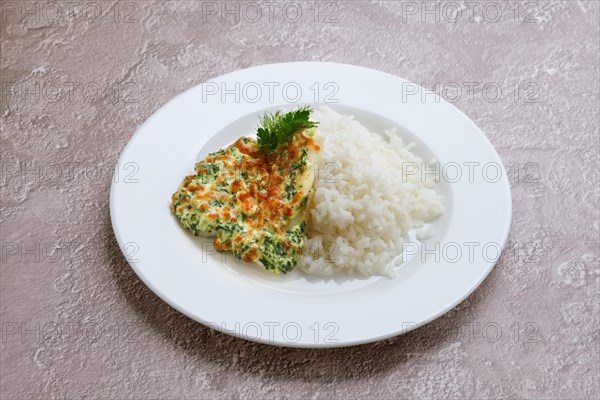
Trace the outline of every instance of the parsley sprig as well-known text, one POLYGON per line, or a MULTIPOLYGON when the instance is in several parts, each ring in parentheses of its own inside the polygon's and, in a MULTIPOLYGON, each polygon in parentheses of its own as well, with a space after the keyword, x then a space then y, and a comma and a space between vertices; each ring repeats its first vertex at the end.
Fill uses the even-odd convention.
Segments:
POLYGON ((260 146, 266 153, 270 153, 277 149, 280 145, 290 142, 293 137, 297 132, 314 127, 318 124, 309 120, 310 114, 312 110, 310 106, 305 106, 284 114, 280 111, 277 111, 273 114, 267 112, 260 120, 260 125, 257 129, 258 142, 260 146))

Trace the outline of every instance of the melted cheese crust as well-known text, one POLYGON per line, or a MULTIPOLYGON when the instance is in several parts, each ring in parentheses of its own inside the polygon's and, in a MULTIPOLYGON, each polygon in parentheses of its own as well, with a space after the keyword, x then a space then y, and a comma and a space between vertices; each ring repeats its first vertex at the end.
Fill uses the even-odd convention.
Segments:
POLYGON ((249 262, 259 262, 266 268, 276 273, 287 273, 295 267, 303 246, 306 211, 312 192, 315 171, 311 167, 320 147, 313 141, 314 130, 310 129, 295 135, 293 141, 280 147, 270 155, 264 155, 255 139, 243 137, 230 146, 213 153, 195 165, 195 174, 187 176, 172 197, 172 209, 182 226, 190 230, 196 235, 216 236, 214 244, 217 251, 232 251, 236 257, 249 262))

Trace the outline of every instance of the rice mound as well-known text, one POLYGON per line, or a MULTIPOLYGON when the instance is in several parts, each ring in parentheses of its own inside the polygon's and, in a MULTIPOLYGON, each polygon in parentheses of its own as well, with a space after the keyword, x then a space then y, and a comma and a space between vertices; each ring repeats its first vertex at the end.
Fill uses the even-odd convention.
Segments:
POLYGON ((308 215, 305 246, 298 265, 308 275, 330 276, 339 272, 361 275, 384 275, 393 276, 392 260, 402 252, 403 237, 410 229, 417 228, 423 229, 425 221, 431 220, 444 212, 443 197, 434 190, 435 178, 423 180, 420 171, 414 172, 415 167, 420 168, 424 165, 422 160, 409 151, 414 145, 405 145, 394 129, 385 132, 385 138, 370 131, 349 115, 341 115, 326 106, 313 111, 311 119, 319 122, 315 139, 321 147, 318 162, 314 167, 318 174, 315 180, 313 204, 308 215), (411 166, 410 173, 405 170, 408 162, 411 166))

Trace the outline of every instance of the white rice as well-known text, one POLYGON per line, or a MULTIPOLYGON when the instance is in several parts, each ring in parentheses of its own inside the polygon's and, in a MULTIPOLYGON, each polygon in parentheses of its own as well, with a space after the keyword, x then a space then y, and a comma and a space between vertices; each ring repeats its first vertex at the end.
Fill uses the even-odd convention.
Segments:
POLYGON ((405 145, 394 129, 385 132, 386 139, 370 131, 349 115, 342 115, 327 107, 322 107, 312 113, 312 119, 319 122, 316 139, 321 147, 318 162, 318 178, 315 182, 314 202, 307 220, 305 249, 298 265, 307 275, 330 276, 339 272, 362 275, 393 275, 392 260, 402 252, 403 238, 409 230, 415 228, 430 235, 430 230, 424 222, 433 219, 444 212, 443 197, 433 189, 435 183, 433 179, 423 180, 419 171, 414 172, 414 167, 423 167, 423 161, 410 151, 412 145, 405 145), (412 169, 404 170, 409 163, 412 169))

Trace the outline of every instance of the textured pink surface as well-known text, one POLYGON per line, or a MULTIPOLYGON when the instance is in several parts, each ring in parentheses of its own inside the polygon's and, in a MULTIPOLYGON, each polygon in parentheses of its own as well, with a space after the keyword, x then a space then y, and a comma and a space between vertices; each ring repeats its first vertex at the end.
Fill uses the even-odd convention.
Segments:
POLYGON ((533 3, 477 2, 457 8, 454 3, 360 2, 318 3, 318 23, 313 3, 295 3, 282 18, 283 1, 276 6, 272 23, 265 3, 260 19, 241 3, 230 2, 228 8, 240 7, 238 24, 230 14, 224 22, 210 12, 221 3, 188 1, 151 2, 78 2, 49 7, 43 2, 6 2, 0 3, 2 207, 1 222, 1 398, 360 398, 599 398, 599 165, 598 144, 599 94, 599 3, 595 1, 560 1, 533 3), (508 246, 496 268, 476 292, 445 316, 406 335, 375 344, 332 350, 283 349, 252 343, 209 330, 168 307, 137 279, 122 255, 112 234, 108 208, 110 177, 118 155, 137 127, 163 104, 182 91, 215 76, 252 65, 295 60, 335 61, 365 66, 389 72, 432 88, 447 86, 455 104, 478 124, 497 148, 511 176, 514 213, 508 246), (298 7, 304 12, 296 24, 294 11, 298 7), (501 87, 502 95, 495 100, 495 87, 501 87))

